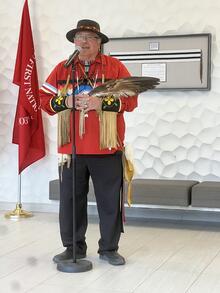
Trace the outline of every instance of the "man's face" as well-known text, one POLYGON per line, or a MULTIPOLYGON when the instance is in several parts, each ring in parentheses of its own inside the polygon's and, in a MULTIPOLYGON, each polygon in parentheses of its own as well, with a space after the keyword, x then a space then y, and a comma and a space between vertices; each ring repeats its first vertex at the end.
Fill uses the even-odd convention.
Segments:
POLYGON ((82 49, 79 56, 80 58, 84 59, 88 58, 89 59, 95 59, 95 58, 98 53, 100 48, 101 40, 98 35, 92 32, 87 31, 77 32, 74 38, 74 41, 75 45, 81 47, 82 49))

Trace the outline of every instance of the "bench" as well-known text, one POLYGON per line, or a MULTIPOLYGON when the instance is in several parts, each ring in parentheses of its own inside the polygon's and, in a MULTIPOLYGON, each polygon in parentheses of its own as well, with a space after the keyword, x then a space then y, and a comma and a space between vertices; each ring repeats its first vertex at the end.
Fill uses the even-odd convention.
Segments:
MULTIPOLYGON (((198 181, 192 180, 176 180, 154 179, 134 179, 132 185, 133 195, 132 204, 149 205, 154 205, 175 206, 186 207, 191 204, 191 193, 192 187, 198 183, 198 181)), ((54 200, 59 200, 59 180, 57 179, 49 182, 49 199, 54 200)), ((95 202, 94 190, 92 182, 90 180, 90 186, 88 196, 88 202, 95 202)))
MULTIPOLYGON (((132 184, 133 188, 133 199, 131 208, 126 208, 126 217, 132 218, 153 219, 183 220, 213 222, 220 223, 220 182, 208 181, 201 183, 195 180, 182 180, 160 179, 134 179, 132 184)), ((90 215, 97 215, 97 211, 95 201, 94 191, 92 182, 91 181, 88 196, 88 200, 89 204, 88 211, 90 215)), ((49 186, 49 199, 54 200, 59 200, 59 179, 50 181, 49 186)))
POLYGON ((192 201, 191 203, 192 207, 196 207, 215 208, 220 208, 220 182, 209 181, 205 181, 200 183, 193 186, 192 191, 192 201))

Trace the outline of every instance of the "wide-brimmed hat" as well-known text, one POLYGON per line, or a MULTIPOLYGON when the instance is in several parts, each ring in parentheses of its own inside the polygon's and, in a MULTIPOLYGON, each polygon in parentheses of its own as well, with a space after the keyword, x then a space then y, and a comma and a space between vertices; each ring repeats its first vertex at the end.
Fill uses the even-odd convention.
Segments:
POLYGON ((100 25, 95 21, 87 19, 82 19, 84 20, 79 20, 77 24, 77 28, 75 29, 73 29, 68 32, 67 31, 66 37, 69 41, 74 43, 74 38, 76 33, 82 31, 90 31, 96 33, 101 39, 101 43, 107 43, 109 40, 109 38, 104 34, 100 32, 100 25))

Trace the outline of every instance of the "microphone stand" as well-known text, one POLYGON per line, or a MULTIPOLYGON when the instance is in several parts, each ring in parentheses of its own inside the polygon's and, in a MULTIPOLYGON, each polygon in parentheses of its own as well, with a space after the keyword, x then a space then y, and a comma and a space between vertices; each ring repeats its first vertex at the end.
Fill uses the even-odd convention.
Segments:
POLYGON ((84 272, 88 271, 92 269, 92 264, 90 261, 86 260, 77 260, 76 257, 76 195, 76 183, 75 185, 76 179, 76 145, 75 124, 75 104, 74 83, 74 60, 72 60, 72 92, 72 100, 73 104, 72 115, 72 138, 71 136, 72 142, 72 189, 73 201, 72 199, 73 205, 73 259, 70 261, 63 261, 58 263, 57 266, 57 270, 62 272, 73 273, 84 272))

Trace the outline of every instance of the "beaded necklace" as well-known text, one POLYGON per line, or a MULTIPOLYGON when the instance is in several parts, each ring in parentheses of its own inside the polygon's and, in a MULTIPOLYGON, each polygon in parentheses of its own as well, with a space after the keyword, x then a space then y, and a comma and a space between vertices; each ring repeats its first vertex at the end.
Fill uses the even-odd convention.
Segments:
MULTIPOLYGON (((90 63, 87 62, 87 65, 85 62, 85 70, 83 67, 80 62, 79 64, 78 62, 80 70, 82 73, 82 75, 79 79, 79 74, 77 70, 76 74, 77 86, 78 88, 80 84, 88 84, 93 88, 95 87, 97 80, 98 75, 98 71, 96 71, 95 78, 93 78, 93 82, 92 83, 92 78, 89 78, 89 75, 90 63)), ((92 74, 91 75, 92 77, 92 74)))
MULTIPOLYGON (((81 63, 77 63, 79 64, 79 68, 82 74, 81 73, 81 78, 79 78, 79 74, 77 70, 76 73, 76 81, 77 85, 75 90, 75 94, 82 93, 87 93, 96 86, 97 79, 98 75, 98 71, 96 69, 95 77, 93 78, 93 82, 92 80, 89 76, 90 63, 89 62, 85 62, 84 67, 85 65, 84 69, 81 63)), ((85 118, 88 117, 89 113, 85 113, 84 109, 80 111, 79 120, 79 134, 82 139, 84 132, 85 134, 85 118)), ((93 75, 90 72, 91 76, 93 75)), ((95 69, 94 67, 94 71, 95 73, 95 69)))

